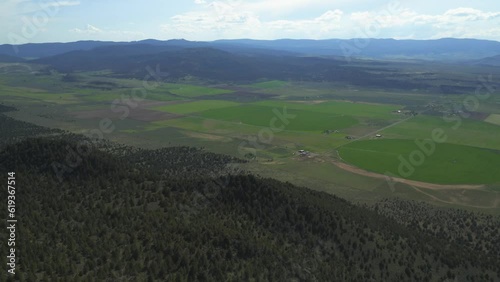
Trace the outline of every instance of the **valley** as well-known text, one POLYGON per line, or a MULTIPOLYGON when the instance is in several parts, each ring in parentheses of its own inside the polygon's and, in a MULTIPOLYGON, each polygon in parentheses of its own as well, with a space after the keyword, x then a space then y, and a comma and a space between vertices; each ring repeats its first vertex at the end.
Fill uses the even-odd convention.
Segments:
MULTIPOLYGON (((482 95, 429 93, 421 90, 382 89, 351 85, 344 83, 267 80, 250 83, 226 83, 210 84, 190 77, 176 83, 151 77, 147 80, 121 78, 108 71, 75 72, 68 74, 53 71, 47 72, 44 66, 21 63, 4 63, 0 96, 3 104, 16 107, 20 111, 8 113, 14 118, 76 133, 87 133, 121 143, 147 148, 157 148, 184 145, 198 147, 248 160, 242 169, 344 197, 355 202, 372 203, 384 197, 399 197, 422 200, 439 205, 476 209, 498 213, 500 178, 495 171, 500 161, 500 131, 495 123, 495 113, 500 111, 500 94, 483 90, 482 95), (448 185, 448 189, 429 189, 433 184, 448 185), (461 189, 469 184, 475 189, 461 189), (352 165, 358 169, 342 169, 352 165), (411 181, 393 181, 393 179, 406 179, 411 181), (358 168, 369 173, 359 173, 358 168)), ((443 73, 440 80, 454 80, 450 77, 472 77, 470 68, 458 73, 443 73)))

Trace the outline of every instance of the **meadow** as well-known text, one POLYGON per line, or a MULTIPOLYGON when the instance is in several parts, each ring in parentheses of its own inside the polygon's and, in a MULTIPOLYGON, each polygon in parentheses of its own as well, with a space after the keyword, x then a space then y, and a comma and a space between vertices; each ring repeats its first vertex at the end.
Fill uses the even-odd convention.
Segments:
POLYGON ((173 113, 180 114, 188 114, 195 113, 203 111, 218 109, 235 106, 240 105, 237 103, 229 101, 213 100, 197 100, 199 101, 194 101, 182 103, 177 104, 154 107, 153 110, 155 110, 173 113))
MULTIPOLYGON (((308 132, 312 131, 320 133, 325 130, 334 130, 347 128, 356 124, 357 122, 353 117, 340 115, 335 113, 324 113, 311 111, 290 109, 285 111, 290 117, 287 124, 276 123, 278 127, 284 126, 285 130, 300 131, 304 131, 308 132)), ((284 114, 284 108, 274 108, 265 106, 247 105, 242 106, 205 111, 200 113, 202 117, 219 120, 223 120, 232 122, 264 127, 271 127, 270 122, 277 117, 276 111, 284 114)))
POLYGON ((481 105, 478 111, 483 111, 484 120, 473 118, 443 118, 444 115, 427 115, 427 104, 446 105, 460 101, 460 97, 435 97, 429 93, 407 92, 387 92, 379 89, 359 88, 354 89, 329 83, 312 83, 286 81, 266 81, 242 85, 210 85, 197 82, 183 83, 163 83, 158 87, 147 91, 144 102, 130 102, 132 92, 143 84, 140 80, 117 78, 108 73, 76 73, 76 81, 64 81, 64 76, 57 73, 38 75, 15 72, 3 74, 0 83, 0 98, 2 103, 15 106, 21 110, 8 114, 13 117, 41 125, 60 128, 79 133, 85 130, 98 128, 101 118, 110 116, 116 129, 104 137, 117 142, 148 148, 184 145, 202 147, 214 152, 245 158, 251 162, 242 166, 249 171, 335 194, 357 201, 370 202, 381 197, 399 197, 424 200, 437 204, 470 208, 485 207, 498 207, 498 191, 500 187, 500 175, 495 169, 500 167, 500 130, 496 104, 481 105), (428 190, 399 183, 395 189, 383 181, 337 167, 335 163, 344 162, 369 171, 382 174, 389 172, 398 176, 399 156, 407 158, 416 149, 415 140, 431 138, 436 127, 446 133, 446 143, 437 145, 434 153, 426 158, 407 179, 440 184, 483 184, 483 188, 465 193, 461 189, 428 190), (131 112, 124 120, 113 114, 112 105, 118 100, 131 112), (241 92, 253 99, 234 99, 241 92), (301 156, 298 150, 304 150, 309 153, 301 156), (287 123, 280 119, 288 113, 287 123))

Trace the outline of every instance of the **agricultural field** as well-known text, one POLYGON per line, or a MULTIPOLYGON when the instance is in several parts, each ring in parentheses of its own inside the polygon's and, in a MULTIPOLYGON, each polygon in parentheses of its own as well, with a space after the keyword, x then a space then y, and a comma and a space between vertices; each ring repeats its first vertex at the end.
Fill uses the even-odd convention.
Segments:
POLYGON ((352 200, 368 203, 374 199, 396 196, 411 199, 419 199, 446 206, 458 206, 468 208, 499 207, 500 175, 494 170, 500 166, 500 126, 495 102, 478 108, 478 113, 470 117, 463 117, 459 115, 431 114, 428 105, 433 104, 436 109, 447 108, 451 104, 460 102, 460 97, 435 97, 428 93, 410 92, 388 92, 378 89, 354 88, 319 82, 268 81, 241 85, 212 85, 200 83, 161 83, 158 87, 145 91, 141 99, 133 99, 142 84, 141 80, 117 78, 106 72, 85 72, 74 74, 70 81, 62 74, 34 74, 16 69, 16 73, 4 74, 0 82, 0 99, 3 104, 16 106, 20 111, 8 113, 11 117, 41 125, 79 133, 98 128, 102 120, 111 119, 114 130, 103 135, 108 139, 118 142, 148 148, 184 145, 193 146, 246 159, 250 162, 242 166, 249 171, 345 197, 352 200), (444 143, 436 145, 434 152, 418 165, 411 174, 403 175, 398 171, 402 156, 408 161, 410 154, 419 149, 414 140, 430 139, 437 128, 447 137, 444 143), (398 182, 395 189, 385 181, 384 174, 389 173, 399 178, 415 181, 410 183, 398 182), (444 185, 442 191, 425 183, 444 185), (245 95, 252 99, 239 99, 237 95, 245 95), (469 184, 473 189, 463 190, 469 184))
POLYGON ((285 112, 283 108, 274 108, 265 106, 247 105, 243 105, 238 107, 234 107, 215 110, 202 111, 201 116, 211 119, 222 120, 238 123, 263 127, 271 127, 271 121, 276 120, 277 127, 282 127, 287 130, 309 132, 321 132, 330 129, 344 129, 357 124, 357 120, 352 117, 333 113, 324 113, 311 111, 290 109, 285 112), (276 112, 280 113, 284 116, 288 115, 288 119, 282 123, 277 122, 278 118, 276 112))
POLYGON ((343 160, 362 168, 383 174, 387 173, 414 180, 442 184, 491 184, 500 183, 500 175, 497 170, 500 165, 500 151, 488 149, 445 143, 436 143, 430 140, 420 142, 411 140, 386 139, 388 140, 368 140, 351 143, 340 148, 339 153, 343 160))
POLYGON ((217 95, 231 93, 232 91, 230 90, 207 87, 193 85, 179 84, 167 83, 154 90, 155 93, 163 93, 168 92, 174 95, 184 98, 192 98, 211 95, 217 95))
POLYGON ((212 100, 198 100, 200 101, 195 101, 163 106, 152 108, 155 110, 173 113, 180 114, 188 114, 200 112, 210 110, 225 108, 240 105, 237 103, 228 101, 212 100))
POLYGON ((487 122, 470 119, 465 119, 458 116, 454 116, 446 118, 421 115, 409 120, 405 122, 384 130, 381 132, 386 138, 395 139, 428 139, 432 138, 432 132, 437 129, 441 129, 444 133, 448 142, 458 144, 500 150, 500 131, 498 126, 487 122))
POLYGON ((500 125, 500 114, 492 114, 487 118, 485 120, 486 122, 491 123, 496 125, 500 125))
POLYGON ((288 83, 284 81, 283 81, 273 80, 275 81, 270 81, 260 82, 249 85, 250 87, 260 89, 266 89, 281 88, 288 85, 288 83))

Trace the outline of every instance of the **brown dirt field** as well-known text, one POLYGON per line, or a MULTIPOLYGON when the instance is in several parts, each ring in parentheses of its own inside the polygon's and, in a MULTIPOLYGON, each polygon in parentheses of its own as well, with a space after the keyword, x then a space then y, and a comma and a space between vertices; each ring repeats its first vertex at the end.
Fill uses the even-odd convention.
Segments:
POLYGON ((470 113, 470 118, 473 119, 482 121, 489 117, 489 114, 488 113, 476 112, 470 112, 469 115, 470 113))
MULTIPOLYGON (((429 183, 411 180, 400 178, 392 178, 391 177, 392 181, 407 184, 413 186, 435 190, 462 190, 467 189, 476 190, 484 188, 484 185, 446 185, 429 183)), ((381 174, 368 171, 350 165, 342 162, 334 161, 333 160, 333 164, 340 168, 350 172, 362 175, 379 179, 385 179, 388 177, 381 174)))
POLYGON ((194 132, 182 132, 186 135, 190 137, 196 138, 209 140, 210 141, 229 142, 233 139, 226 137, 217 135, 209 134, 194 132))
MULTIPOLYGON (((175 114, 159 111, 152 110, 149 108, 154 107, 181 103, 184 101, 173 101, 169 102, 155 101, 146 101, 148 100, 138 103, 137 107, 133 108, 129 106, 125 105, 124 106, 128 107, 130 111, 127 118, 133 119, 135 120, 149 122, 172 119, 182 117, 182 115, 175 114)), ((106 109, 93 110, 85 111, 80 111, 69 113, 73 116, 79 119, 88 119, 103 118, 118 119, 125 113, 122 109, 117 113, 113 112, 110 107, 106 109)))
POLYGON ((484 121, 492 124, 499 125, 500 125, 500 115, 498 114, 492 114, 488 116, 484 121))
POLYGON ((137 109, 139 110, 134 110, 130 112, 130 118, 135 120, 149 122, 165 120, 174 119, 182 117, 182 115, 175 114, 158 111, 149 110, 145 109, 137 109))

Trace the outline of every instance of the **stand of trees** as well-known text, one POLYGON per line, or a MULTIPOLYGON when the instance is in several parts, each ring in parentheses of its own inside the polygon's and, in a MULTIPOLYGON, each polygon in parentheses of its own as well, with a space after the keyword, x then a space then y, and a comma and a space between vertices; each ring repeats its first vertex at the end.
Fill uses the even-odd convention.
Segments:
MULTIPOLYGON (((483 250, 497 242, 462 244, 462 240, 427 231, 435 228, 416 228, 414 222, 437 226, 438 222, 424 216, 410 217, 409 222, 404 221, 404 207, 392 206, 402 210, 401 216, 385 216, 383 203, 376 209, 357 206, 341 198, 270 179, 266 179, 235 171, 230 165, 241 161, 233 158, 184 147, 151 151, 122 146, 100 146, 91 151, 73 171, 60 182, 51 167, 52 162, 64 162, 68 148, 76 150, 80 136, 63 134, 49 137, 27 138, 4 146, 0 153, 0 172, 16 171, 18 232, 17 251, 19 267, 16 276, 8 279, 22 281, 498 281, 500 277, 500 260, 494 247, 487 253, 483 250)), ((474 222, 472 214, 462 213, 464 225, 474 222)), ((496 222, 482 228, 492 234, 499 227, 496 222)), ((7 234, 2 231, 0 241, 5 242, 7 234)), ((6 199, 6 189, 1 189, 2 198, 6 199)), ((486 235, 473 233, 478 240, 486 235)), ((6 211, 2 208, 2 218, 6 218, 6 211)), ((463 232, 476 232, 472 227, 463 232)))

